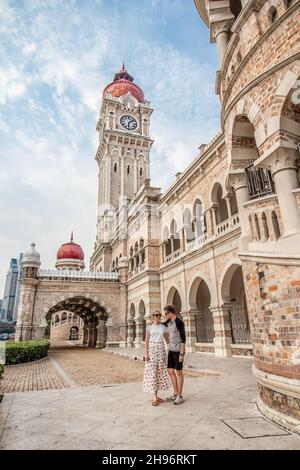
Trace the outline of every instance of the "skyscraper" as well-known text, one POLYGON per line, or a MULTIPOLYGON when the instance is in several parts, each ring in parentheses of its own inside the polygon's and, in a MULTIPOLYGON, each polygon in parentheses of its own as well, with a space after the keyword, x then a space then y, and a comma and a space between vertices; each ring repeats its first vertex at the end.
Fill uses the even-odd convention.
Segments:
POLYGON ((3 321, 13 321, 14 311, 18 278, 18 260, 12 257, 10 264, 8 272, 6 278, 4 293, 2 305, 2 309, 4 310, 3 315, 3 321))
POLYGON ((13 314, 13 319, 12 317, 13 322, 16 322, 17 320, 17 316, 19 303, 20 289, 20 280, 22 277, 23 270, 22 269, 22 265, 23 253, 21 253, 19 254, 18 263, 18 272, 16 289, 14 305, 13 314))

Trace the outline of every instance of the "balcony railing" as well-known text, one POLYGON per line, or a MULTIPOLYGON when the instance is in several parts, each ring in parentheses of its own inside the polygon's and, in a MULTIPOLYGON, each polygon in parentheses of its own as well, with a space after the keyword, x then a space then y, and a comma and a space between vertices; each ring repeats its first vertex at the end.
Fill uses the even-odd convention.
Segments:
POLYGON ((263 168, 257 168, 252 164, 245 168, 247 184, 248 188, 249 196, 249 200, 273 194, 275 193, 275 189, 274 184, 270 170, 263 168))
POLYGON ((199 236, 195 239, 191 241, 186 244, 186 251, 189 252, 197 249, 203 247, 208 240, 208 236, 207 233, 205 233, 200 236, 199 236))
POLYGON ((239 217, 237 213, 230 218, 218 224, 215 229, 215 236, 217 237, 226 233, 239 226, 239 217))
POLYGON ((179 258, 180 254, 181 254, 181 250, 179 250, 181 249, 177 250, 173 253, 169 254, 166 258, 166 262, 169 262, 174 260, 178 258, 179 258))

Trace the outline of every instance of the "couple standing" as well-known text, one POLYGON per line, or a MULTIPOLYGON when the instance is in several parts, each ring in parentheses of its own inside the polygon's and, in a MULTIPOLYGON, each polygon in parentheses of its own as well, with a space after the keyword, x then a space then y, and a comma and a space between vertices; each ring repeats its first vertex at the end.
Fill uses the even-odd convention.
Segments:
POLYGON ((185 351, 185 342, 186 340, 184 322, 175 314, 175 309, 173 305, 167 305, 164 310, 166 321, 161 324, 161 314, 158 310, 152 314, 152 323, 146 328, 145 351, 145 366, 143 387, 143 391, 153 393, 154 397, 151 405, 156 406, 164 401, 158 397, 158 390, 166 390, 170 388, 170 378, 171 380, 174 392, 173 396, 167 399, 167 401, 173 401, 175 405, 179 405, 183 403, 182 392, 184 379, 182 370, 185 351), (164 339, 168 345, 168 358, 166 358, 166 353, 164 339))

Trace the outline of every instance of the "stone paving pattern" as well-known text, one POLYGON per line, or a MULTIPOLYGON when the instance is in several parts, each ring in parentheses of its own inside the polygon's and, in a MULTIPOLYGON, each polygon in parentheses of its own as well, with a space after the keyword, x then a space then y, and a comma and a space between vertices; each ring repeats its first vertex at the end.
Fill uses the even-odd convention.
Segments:
POLYGON ((59 389, 68 387, 68 385, 61 376, 48 358, 46 358, 32 363, 9 366, 5 366, 5 371, 3 380, 1 382, 1 393, 5 393, 53 389, 59 389))
MULTIPOLYGON (((257 388, 251 369, 253 363, 252 359, 234 358, 221 359, 193 353, 187 355, 187 365, 204 372, 202 376, 186 378, 184 394, 185 403, 178 408, 171 403, 164 403, 157 407, 151 407, 151 396, 141 391, 141 378, 136 382, 111 385, 98 385, 52 390, 6 394, 0 406, 0 449, 170 449, 300 449, 300 436, 288 432, 262 418, 256 407, 257 388)), ((113 356, 102 350, 103 364, 113 356)), ((140 367, 136 361, 129 361, 134 365, 140 367)))

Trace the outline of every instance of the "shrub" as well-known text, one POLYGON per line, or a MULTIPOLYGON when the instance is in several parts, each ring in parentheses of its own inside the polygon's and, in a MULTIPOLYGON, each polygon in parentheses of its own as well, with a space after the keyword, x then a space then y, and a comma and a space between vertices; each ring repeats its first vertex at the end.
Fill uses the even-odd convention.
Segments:
POLYGON ((4 371, 4 365, 0 363, 0 380, 2 378, 4 371))
POLYGON ((29 340, 31 341, 11 342, 6 342, 6 364, 18 364, 32 361, 40 359, 47 356, 50 345, 50 340, 29 340))

